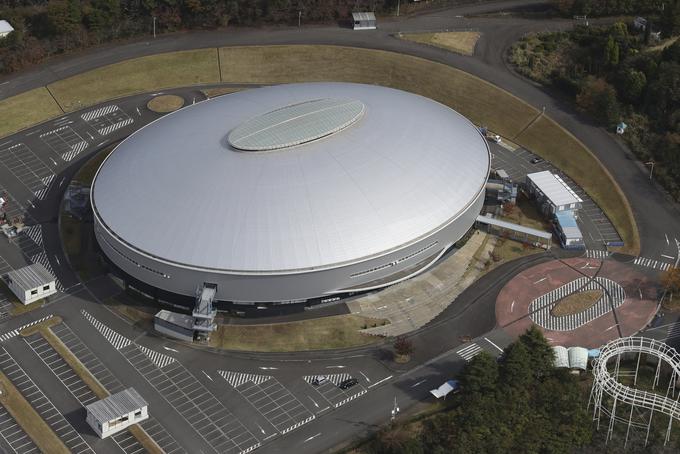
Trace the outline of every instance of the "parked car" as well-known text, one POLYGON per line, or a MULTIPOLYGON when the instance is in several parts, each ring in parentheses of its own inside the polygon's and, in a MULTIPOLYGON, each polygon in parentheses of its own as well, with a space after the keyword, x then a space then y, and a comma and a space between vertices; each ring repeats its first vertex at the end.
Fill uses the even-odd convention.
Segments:
POLYGON ((343 381, 339 384, 339 388, 345 390, 350 388, 357 384, 358 384, 358 380, 355 378, 350 378, 348 379, 343 381))
POLYGON ((317 376, 311 381, 312 385, 317 386, 318 386, 328 381, 328 379, 324 376, 317 376))
POLYGON ((544 162, 544 159, 539 157, 535 157, 530 160, 530 161, 532 164, 536 164, 544 162))

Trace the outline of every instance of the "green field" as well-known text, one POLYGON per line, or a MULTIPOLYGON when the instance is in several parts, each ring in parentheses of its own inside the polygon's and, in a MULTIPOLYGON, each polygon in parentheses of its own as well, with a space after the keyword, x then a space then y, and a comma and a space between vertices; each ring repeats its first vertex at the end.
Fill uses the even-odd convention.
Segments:
POLYGON ((63 112, 44 86, 0 101, 0 138, 18 131, 61 115, 63 112))
POLYGON ((55 82, 48 86, 65 111, 72 111, 107 100, 132 94, 154 91, 167 88, 219 82, 219 68, 216 49, 212 48, 168 53, 138 58, 103 67, 55 82))

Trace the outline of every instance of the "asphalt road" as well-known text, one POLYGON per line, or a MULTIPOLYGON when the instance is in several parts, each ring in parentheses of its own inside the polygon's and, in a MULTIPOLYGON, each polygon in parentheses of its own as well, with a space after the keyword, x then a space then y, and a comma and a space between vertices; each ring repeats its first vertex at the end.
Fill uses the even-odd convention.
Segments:
MULTIPOLYGON (((428 399, 427 391, 458 371, 465 363, 459 337, 471 335, 479 348, 492 352, 512 341, 495 327, 493 308, 496 295, 506 280, 522 269, 551 257, 547 255, 527 258, 493 271, 472 286, 431 324, 411 335, 417 347, 413 364, 424 364, 410 370, 391 363, 388 347, 358 349, 328 353, 264 355, 211 352, 180 346, 131 327, 100 304, 110 290, 106 282, 92 282, 84 289, 65 263, 56 226, 56 209, 70 175, 87 156, 156 117, 151 112, 135 109, 147 101, 149 95, 140 95, 116 102, 135 122, 105 134, 77 114, 71 114, 1 142, 26 143, 37 160, 29 166, 34 172, 47 168, 49 172, 25 179, 20 168, 0 167, 1 183, 42 227, 40 240, 17 247, 0 242, 0 254, 10 266, 18 266, 43 254, 67 292, 60 299, 28 315, 0 323, 3 332, 50 313, 59 314, 89 344, 104 364, 127 383, 145 390, 154 407, 161 410, 157 419, 187 447, 194 442, 210 451, 205 441, 195 440, 161 394, 131 368, 84 319, 80 310, 85 309, 144 347, 173 356, 255 432, 262 428, 260 452, 325 452, 342 443, 362 435, 388 420, 395 400, 403 410, 428 399), (266 419, 218 380, 217 370, 227 368, 241 373, 270 374, 297 399, 304 402, 318 417, 287 435, 264 439, 274 432, 266 419), (301 381, 301 376, 340 366, 355 376, 367 375, 361 384, 368 393, 339 408, 318 413, 308 399, 316 393, 301 381), (67 126, 90 145, 68 161, 63 158, 68 149, 52 148, 39 136, 67 126), (35 200, 41 179, 53 174, 56 181, 40 201, 35 200), (231 399, 241 399, 236 406, 231 399)), ((570 27, 571 21, 537 21, 512 18, 467 18, 463 16, 493 9, 493 5, 474 5, 391 21, 383 21, 378 31, 356 32, 335 27, 279 28, 266 30, 234 29, 163 36, 153 41, 138 41, 118 46, 107 46, 53 61, 32 70, 1 80, 0 94, 3 98, 83 71, 133 57, 174 50, 230 45, 304 43, 338 44, 392 50, 436 60, 470 72, 509 91, 537 107, 546 106, 546 112, 587 145, 613 173, 632 204, 641 231, 644 256, 678 255, 672 238, 680 236, 680 218, 677 205, 668 201, 649 181, 644 170, 609 133, 591 125, 540 88, 512 73, 502 59, 506 47, 525 32, 570 27), (482 32, 475 57, 466 57, 392 38, 393 32, 473 28, 482 32)), ((39 360, 16 345, 13 350, 36 374, 40 373, 39 360)), ((45 379, 42 384, 51 396, 59 394, 59 384, 45 379)), ((71 401, 54 399, 59 409, 68 412, 78 407, 71 401)), ((198 95, 191 89, 175 91, 189 100, 198 95)), ((503 6, 539 2, 510 2, 503 6)))

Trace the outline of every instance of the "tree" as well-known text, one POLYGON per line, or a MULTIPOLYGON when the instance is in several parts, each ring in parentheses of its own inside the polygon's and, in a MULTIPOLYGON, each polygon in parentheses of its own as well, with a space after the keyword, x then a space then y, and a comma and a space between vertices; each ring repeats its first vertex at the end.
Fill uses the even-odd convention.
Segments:
POLYGON ((518 341, 523 344, 530 353, 530 358, 529 363, 531 367, 534 377, 539 378, 548 375, 554 368, 554 353, 550 345, 540 329, 536 325, 532 325, 525 333, 520 336, 518 341))
POLYGON ((499 376, 499 369, 495 358, 486 352, 481 352, 472 359, 466 366, 461 379, 461 386, 466 395, 493 394, 497 387, 499 376))
POLYGON ((393 347, 397 356, 407 360, 412 353, 413 353, 414 349, 413 343, 409 339, 404 336, 398 336, 395 340, 393 347))
POLYGON ((588 77, 582 86, 580 91, 576 99, 578 106, 592 115, 598 121, 606 125, 613 125, 619 121, 619 105, 615 89, 603 79, 600 78, 588 77))
POLYGON ((607 41, 604 52, 604 56, 605 64, 609 66, 617 66, 619 63, 620 51, 618 42, 615 41, 614 37, 610 35, 607 41))
POLYGON ((644 72, 631 68, 627 68, 620 73, 618 78, 619 82, 619 89, 618 91, 622 98, 631 103, 637 104, 641 98, 647 85, 647 79, 644 72))
POLYGON ((515 342, 509 346, 505 351, 505 356, 502 367, 502 384, 507 387, 528 386, 532 383, 533 379, 531 368, 532 366, 528 348, 523 342, 515 342))
POLYGON ((676 292, 680 291, 680 269, 672 267, 662 273, 661 276, 660 281, 663 287, 668 289, 669 291, 676 292))

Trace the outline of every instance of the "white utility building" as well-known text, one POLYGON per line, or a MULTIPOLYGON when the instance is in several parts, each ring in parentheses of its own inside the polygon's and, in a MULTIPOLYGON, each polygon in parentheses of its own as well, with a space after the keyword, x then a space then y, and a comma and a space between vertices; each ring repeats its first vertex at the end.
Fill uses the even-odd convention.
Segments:
POLYGON ((3 277, 8 286, 21 302, 26 305, 47 297, 56 293, 55 277, 41 264, 35 263, 9 272, 3 277))
POLYGON ((134 388, 128 388, 106 398, 90 404, 86 406, 87 414, 87 422, 101 438, 105 438, 118 432, 134 424, 141 422, 149 417, 148 412, 147 403, 134 388))
POLYGON ((353 22, 353 30, 372 30, 377 28, 377 23, 375 15, 373 12, 352 12, 353 22))
POLYGON ((5 20, 0 20, 0 38, 4 38, 5 37, 15 29, 5 20))
POLYGON ((531 173, 526 176, 526 184, 528 192, 537 199, 542 211, 547 214, 554 214, 560 211, 571 211, 580 209, 582 204, 582 199, 564 181, 561 177, 547 170, 541 172, 531 173))

